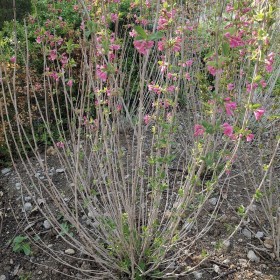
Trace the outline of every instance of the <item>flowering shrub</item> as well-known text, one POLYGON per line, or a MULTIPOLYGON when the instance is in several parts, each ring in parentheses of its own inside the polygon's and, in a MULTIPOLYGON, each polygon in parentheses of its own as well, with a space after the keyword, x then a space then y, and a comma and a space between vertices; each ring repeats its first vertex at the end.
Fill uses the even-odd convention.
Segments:
MULTIPOLYGON (((145 5, 139 1, 81 1, 77 3, 70 1, 75 15, 79 15, 79 28, 73 31, 63 16, 63 11, 51 3, 48 7, 55 15, 54 19, 45 21, 44 26, 34 32, 34 42, 42 57, 42 78, 39 86, 30 74, 34 66, 27 42, 25 56, 27 97, 26 104, 27 112, 31 115, 32 104, 39 109, 38 113, 59 161, 66 168, 66 181, 74 201, 73 210, 66 206, 63 195, 46 171, 47 184, 41 180, 35 184, 32 172, 33 163, 29 161, 29 154, 24 150, 23 162, 38 197, 43 198, 42 189, 54 206, 62 212, 64 217, 76 229, 77 235, 65 233, 63 239, 91 259, 100 265, 104 274, 112 279, 127 277, 134 279, 180 277, 195 269, 179 261, 191 255, 194 243, 208 231, 217 213, 217 207, 204 225, 198 225, 200 234, 194 236, 192 231, 206 203, 215 190, 219 190, 219 182, 228 178, 240 148, 253 142, 266 116, 270 115, 270 107, 258 97, 269 84, 271 92, 279 75, 270 36, 274 21, 275 5, 248 1, 238 1, 223 8, 215 1, 202 1, 189 7, 170 1, 145 1, 145 5), (38 91, 42 86, 43 104, 38 101, 38 91), (83 223, 82 215, 91 217, 88 226, 83 223), (180 121, 186 126, 178 135, 180 121), (128 11, 127 15, 122 14, 124 7, 128 11), (120 32, 119 25, 121 20, 123 25, 120 32), (175 176, 169 173, 175 169, 175 176), (178 267, 171 266, 178 262, 178 267)), ((48 170, 41 159, 47 160, 38 148, 33 132, 30 142, 23 124, 18 118, 15 132, 11 126, 10 107, 17 113, 21 110, 16 105, 16 90, 5 66, 1 66, 1 84, 3 96, 2 117, 7 122, 13 140, 16 132, 27 144, 43 170, 48 170), (13 101, 10 105, 7 97, 13 101)), ((53 207, 47 206, 41 211, 59 230, 62 226, 53 214, 53 207)), ((18 49, 8 58, 13 65, 17 63, 18 49)), ((13 141, 18 153, 22 148, 23 141, 13 141)), ((67 3, 59 0, 57 5, 67 3)))

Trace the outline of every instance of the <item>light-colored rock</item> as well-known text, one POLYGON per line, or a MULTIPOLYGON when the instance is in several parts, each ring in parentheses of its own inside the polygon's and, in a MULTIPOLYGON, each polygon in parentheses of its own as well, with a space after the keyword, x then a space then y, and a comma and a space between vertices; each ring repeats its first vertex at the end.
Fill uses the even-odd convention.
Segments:
POLYGON ((221 271, 219 266, 215 264, 213 266, 213 270, 218 274, 220 274, 221 271))
POLYGON ((44 228, 48 230, 49 229, 52 227, 49 221, 47 220, 46 219, 43 223, 44 228))
POLYGON ((58 168, 60 169, 56 169, 56 173, 64 173, 65 171, 65 169, 63 168, 58 168))
POLYGON ((228 240, 224 240, 223 243, 223 245, 227 248, 231 246, 231 242, 228 240))
POLYGON ((65 253, 69 255, 74 255, 75 254, 75 250, 70 248, 68 249, 67 250, 66 248, 65 253))
POLYGON ((214 206, 217 204, 218 200, 218 198, 214 197, 210 199, 209 198, 209 203, 214 206))
POLYGON ((31 211, 32 209, 32 204, 30 202, 26 202, 24 205, 24 211, 31 211))
POLYGON ((260 260, 260 259, 255 253, 253 250, 249 250, 248 254, 247 255, 248 259, 253 262, 259 262, 260 260))
POLYGON ((4 175, 8 174, 11 170, 11 168, 5 168, 1 170, 1 174, 4 175))
POLYGON ((260 231, 258 231, 255 235, 255 237, 260 239, 264 237, 264 233, 260 231))
POLYGON ((38 178, 42 175, 40 173, 36 173, 35 176, 37 178, 38 178))
POLYGON ((6 280, 7 279, 5 275, 1 275, 0 278, 0 280, 6 280))
POLYGON ((254 270, 254 274, 258 275, 259 276, 263 275, 262 274, 262 272, 257 270, 254 270))
POLYGON ((195 271, 194 273, 193 271, 193 274, 196 280, 197 279, 202 279, 203 275, 202 272, 195 271))
POLYGON ((246 237, 250 239, 252 238, 252 235, 250 231, 246 228, 245 227, 242 231, 242 234, 246 237))
POLYGON ((19 182, 15 184, 16 189, 19 190, 20 190, 21 186, 21 182, 20 184, 19 182))
POLYGON ((24 196, 24 201, 27 202, 31 201, 32 198, 30 196, 26 196, 25 198, 24 196))

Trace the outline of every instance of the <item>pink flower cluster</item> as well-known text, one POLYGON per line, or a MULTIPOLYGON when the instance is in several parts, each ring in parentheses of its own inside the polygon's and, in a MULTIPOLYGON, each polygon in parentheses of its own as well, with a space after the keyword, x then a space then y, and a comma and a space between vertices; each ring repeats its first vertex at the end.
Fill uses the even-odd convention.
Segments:
POLYGON ((104 82, 106 82, 107 78, 107 72, 105 72, 105 66, 103 66, 97 65, 96 73, 97 77, 103 81, 104 82))
POLYGON ((254 113, 255 117, 257 121, 261 119, 261 118, 264 114, 265 113, 265 109, 263 108, 261 108, 254 111, 254 113))
POLYGON ((237 36, 232 35, 228 32, 224 35, 228 40, 229 38, 229 43, 231 48, 235 48, 237 47, 244 46, 245 42, 242 40, 241 35, 242 37, 242 32, 239 32, 237 36))
POLYGON ((133 44, 134 44, 134 46, 140 54, 147 55, 149 50, 154 46, 154 41, 137 40, 135 40, 133 44))
POLYGON ((194 127, 194 135, 195 137, 199 136, 203 136, 203 135, 205 131, 204 127, 202 125, 196 124, 194 127))
POLYGON ((271 71, 272 73, 273 68, 274 58, 275 54, 272 52, 269 54, 268 55, 266 59, 265 58, 266 71, 270 73, 271 71))
POLYGON ((230 116, 234 115, 233 114, 233 111, 236 110, 237 106, 238 105, 234 102, 231 102, 230 98, 225 98, 225 104, 226 114, 230 116))
POLYGON ((159 95, 160 94, 162 93, 162 89, 159 85, 149 84, 148 87, 149 91, 153 92, 159 95))

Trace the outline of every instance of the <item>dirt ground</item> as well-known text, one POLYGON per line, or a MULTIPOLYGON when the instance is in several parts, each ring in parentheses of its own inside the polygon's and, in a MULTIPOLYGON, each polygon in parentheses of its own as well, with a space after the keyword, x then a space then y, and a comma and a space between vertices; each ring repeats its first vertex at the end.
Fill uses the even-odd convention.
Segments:
MULTIPOLYGON (((251 215, 247 221, 237 232, 226 248, 219 249, 220 242, 226 238, 231 230, 239 223, 240 219, 236 210, 240 204, 248 205, 248 199, 240 178, 237 176, 226 189, 222 196, 217 192, 213 198, 207 205, 202 216, 211 213, 215 207, 215 201, 219 196, 221 200, 221 206, 218 212, 219 216, 214 225, 196 246, 196 252, 184 262, 193 265, 200 263, 201 247, 211 254, 206 261, 201 265, 196 273, 185 276, 179 279, 209 279, 274 280, 280 279, 280 264, 272 258, 271 249, 264 247, 263 242, 266 235, 256 238, 257 232, 262 232, 260 226, 251 215), (249 260, 247 255, 250 250, 254 251, 258 261, 256 262, 249 260)), ((24 236, 28 233, 34 236, 38 235, 51 247, 63 252, 69 248, 53 229, 45 229, 44 224, 44 218, 39 211, 32 211, 29 217, 29 221, 32 225, 32 232, 25 218, 22 200, 29 201, 27 193, 22 193, 16 173, 11 169, 6 175, 0 174, 0 280, 10 280, 14 279, 29 280, 38 280, 45 279, 49 280, 68 279, 86 279, 70 267, 60 264, 47 253, 42 251, 32 241, 31 246, 32 253, 28 256, 20 252, 13 252, 12 240, 17 236, 24 236)), ((54 172, 54 180, 63 187, 64 181, 64 174, 54 172)), ((50 158, 54 170, 60 167, 55 159, 50 158)), ((255 209, 261 209, 257 201, 254 205, 255 209)), ((81 261, 80 266, 86 265, 81 261)), ((78 263, 73 259, 70 261, 78 263)), ((78 252, 74 253, 79 257, 78 252)))

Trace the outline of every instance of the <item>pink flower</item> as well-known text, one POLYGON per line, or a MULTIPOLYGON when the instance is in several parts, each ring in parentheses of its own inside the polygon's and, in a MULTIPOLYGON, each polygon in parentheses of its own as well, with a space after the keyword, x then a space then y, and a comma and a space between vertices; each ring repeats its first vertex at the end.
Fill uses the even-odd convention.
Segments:
POLYGON ((132 37, 136 37, 137 35, 136 31, 134 29, 128 33, 130 34, 129 35, 132 37))
POLYGON ((61 56, 60 62, 61 62, 63 68, 65 64, 66 65, 68 62, 68 58, 66 53, 63 53, 61 56))
POLYGON ((266 69, 266 71, 270 73, 270 71, 271 73, 273 69, 274 57, 275 55, 272 51, 267 57, 267 59, 265 59, 266 69))
POLYGON ((260 83, 263 89, 264 88, 268 85, 267 84, 264 80, 261 80, 260 83))
POLYGON ((68 86, 71 87, 73 86, 73 80, 71 78, 67 83, 68 86))
POLYGON ((172 85, 168 87, 167 88, 166 90, 170 93, 174 92, 176 88, 174 85, 172 85))
POLYGON ((157 30, 164 30, 168 25, 169 20, 161 16, 160 17, 158 21, 158 25, 157 30))
POLYGON ((154 41, 135 40, 133 44, 134 44, 134 46, 138 51, 140 54, 147 55, 150 48, 151 49, 153 47, 154 43, 154 41))
POLYGON ((202 136, 204 134, 205 130, 203 126, 198 124, 197 123, 194 127, 194 135, 195 137, 200 136, 202 136))
POLYGON ((260 119, 263 115, 265 113, 265 109, 263 108, 259 108, 261 109, 258 109, 255 111, 254 112, 255 117, 257 121, 260 120, 260 119))
POLYGON ((180 37, 176 37, 173 45, 173 49, 175 52, 179 52, 181 49, 181 45, 182 39, 180 37))
POLYGON ((256 83, 248 83, 246 87, 247 92, 250 93, 250 92, 258 87, 258 84, 256 83))
POLYGON ((42 41, 41 40, 41 37, 39 35, 36 39, 36 41, 39 45, 42 41))
POLYGON ((225 122, 222 126, 224 130, 223 131, 223 132, 226 136, 231 137, 233 136, 233 128, 230 124, 226 123, 225 122))
POLYGON ((49 54, 49 58, 48 56, 49 60, 54 61, 57 57, 57 52, 54 48, 54 50, 51 50, 49 54))
POLYGON ((229 91, 234 89, 235 87, 233 83, 231 83, 227 85, 227 88, 229 91))
POLYGON ((236 110, 237 106, 235 102, 227 102, 225 103, 226 113, 227 115, 232 116, 233 114, 233 110, 236 110))
POLYGON ((253 140, 254 136, 255 135, 251 133, 247 135, 246 140, 247 142, 251 142, 253 140))
POLYGON ((148 87, 149 91, 151 91, 157 94, 161 94, 162 90, 162 89, 159 85, 149 84, 148 87))
POLYGON ((165 44, 165 40, 163 38, 162 40, 158 42, 158 49, 159 51, 163 51, 164 49, 165 44))
POLYGON ((113 50, 118 50, 122 47, 120 45, 116 44, 112 44, 111 46, 110 44, 110 49, 113 50))
POLYGON ((103 81, 104 83, 107 79, 107 72, 103 71, 105 68, 106 67, 97 65, 97 68, 96 73, 97 77, 103 81))
POLYGON ((185 64, 187 65, 185 66, 191 66, 193 64, 193 60, 189 60, 188 61, 187 60, 185 64))
POLYGON ((211 75, 215 76, 217 72, 215 68, 212 66, 207 66, 207 68, 211 75))
POLYGON ((12 63, 15 63, 16 61, 16 57, 14 56, 13 55, 10 59, 11 64, 12 63))
POLYGON ((229 4, 229 5, 226 6, 226 12, 230 12, 234 10, 233 6, 229 4))
POLYGON ((149 122, 150 122, 151 118, 151 116, 147 114, 146 114, 143 119, 144 119, 144 122, 147 126, 149 122))
POLYGON ((113 14, 112 12, 111 16, 111 20, 112 22, 116 22, 118 19, 118 15, 117 14, 113 14))
POLYGON ((57 142, 56 145, 58 148, 64 148, 64 146, 65 146, 63 142, 59 141, 61 142, 57 142))
POLYGON ((122 104, 117 104, 116 108, 119 113, 121 111, 123 107, 122 108, 122 104))
POLYGON ((192 80, 191 79, 190 74, 188 73, 186 73, 185 76, 188 81, 192 80))

